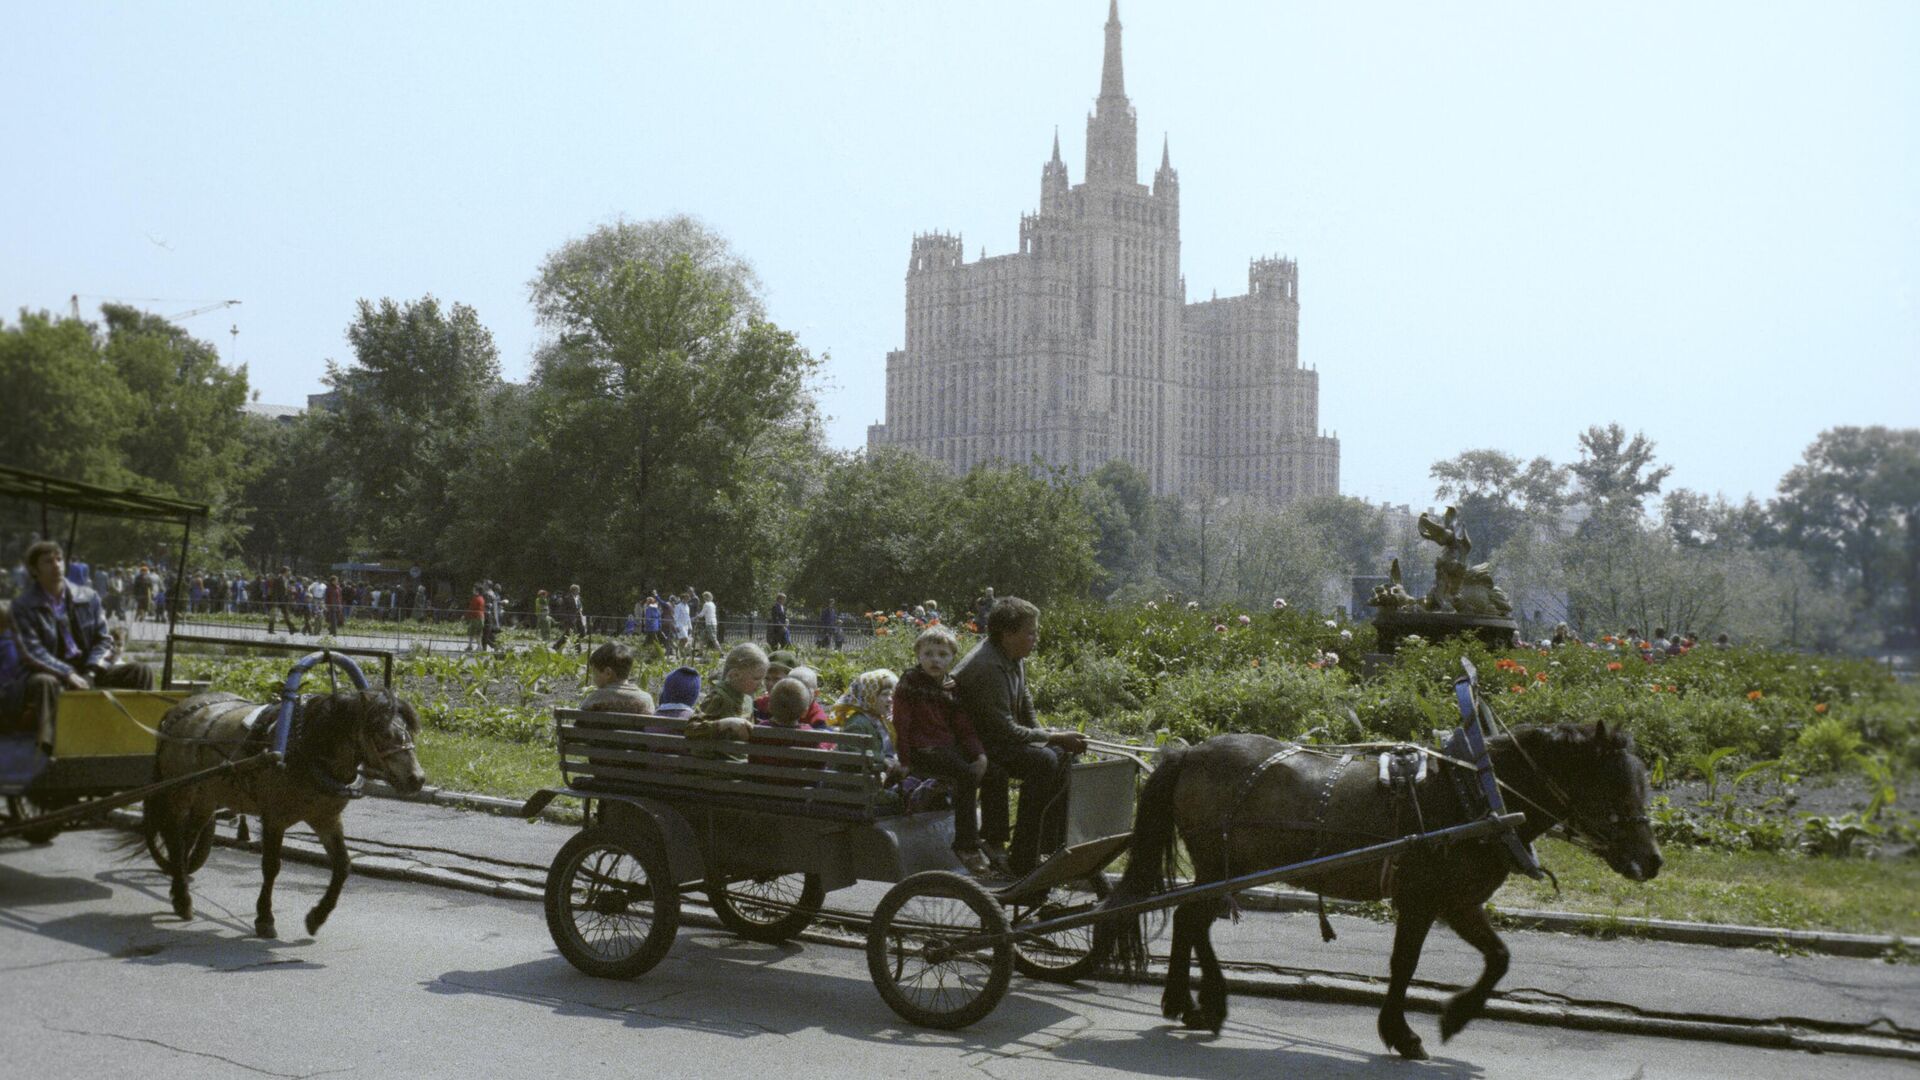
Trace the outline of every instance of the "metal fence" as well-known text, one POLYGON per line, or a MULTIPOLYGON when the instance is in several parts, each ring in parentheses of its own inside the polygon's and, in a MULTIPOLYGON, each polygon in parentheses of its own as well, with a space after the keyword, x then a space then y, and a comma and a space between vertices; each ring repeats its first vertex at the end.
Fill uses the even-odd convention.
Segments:
MULTIPOLYGON (((358 648, 457 653, 483 648, 524 649, 543 643, 581 649, 614 638, 639 643, 648 639, 633 616, 587 615, 583 632, 576 628, 563 635, 560 618, 540 618, 530 609, 507 608, 501 612, 499 629, 491 635, 463 609, 437 608, 394 614, 364 607, 338 610, 337 615, 323 606, 303 603, 270 604, 253 602, 238 610, 182 612, 175 621, 178 633, 238 643, 274 640, 327 641, 358 648)), ((873 642, 873 631, 864 618, 856 616, 833 628, 810 622, 789 622, 786 633, 787 644, 810 648, 861 649, 873 642)), ((724 647, 744 640, 770 645, 772 625, 758 612, 720 615, 716 636, 724 647)), ((158 642, 166 637, 164 612, 143 619, 129 611, 114 623, 125 627, 131 642, 158 642)), ((669 627, 654 636, 662 648, 675 651, 676 635, 669 627)), ((697 620, 685 640, 697 646, 703 638, 697 620)))

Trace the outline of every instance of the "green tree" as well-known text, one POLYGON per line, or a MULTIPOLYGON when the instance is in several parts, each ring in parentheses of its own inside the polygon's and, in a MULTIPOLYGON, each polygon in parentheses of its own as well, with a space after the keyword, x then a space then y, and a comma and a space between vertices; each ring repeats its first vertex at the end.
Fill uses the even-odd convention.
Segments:
MULTIPOLYGON (((248 395, 246 371, 222 366, 213 348, 166 320, 117 304, 102 308, 104 326, 23 310, 19 324, 0 329, 0 430, 0 459, 24 468, 104 486, 129 487, 209 504, 210 520, 196 526, 190 558, 197 564, 224 561, 235 553, 246 524, 239 493, 255 463, 246 450, 241 409, 248 395)), ((170 529, 127 522, 92 521, 80 529, 81 552, 94 563, 171 551, 176 534, 170 529)))
POLYGON ((413 302, 361 300, 346 333, 355 357, 344 367, 329 362, 325 382, 332 394, 318 418, 328 457, 347 484, 334 509, 351 523, 352 543, 375 551, 409 556, 434 544, 454 511, 448 485, 481 422, 486 401, 499 389, 498 355, 491 335, 472 308, 457 303, 448 308, 430 295, 413 302))
POLYGON ((1519 457, 1493 449, 1475 449, 1434 464, 1430 470, 1438 499, 1457 507, 1470 530, 1477 557, 1489 558, 1530 523, 1556 518, 1566 506, 1569 470, 1539 456, 1524 464, 1519 457))
POLYGON ((64 478, 105 485, 121 485, 133 481, 116 434, 136 411, 134 398, 120 379, 104 364, 92 327, 79 320, 22 310, 18 324, 0 328, 0 399, 0 459, 19 467, 64 478))
POLYGON ((833 462, 796 535, 800 561, 794 576, 795 595, 815 605, 833 597, 846 610, 871 610, 938 595, 951 576, 955 522, 959 516, 960 488, 943 466, 920 454, 896 450, 882 450, 874 453, 843 456, 833 462))
POLYGON ((1156 553, 1163 510, 1152 493, 1149 479, 1140 470, 1117 458, 1105 463, 1081 485, 1083 499, 1095 529, 1096 590, 1109 597, 1127 590, 1152 594, 1160 587, 1156 553))
POLYGON ((1920 509, 1920 429, 1847 426, 1824 430, 1804 452, 1803 461, 1784 476, 1771 508, 1783 542, 1807 555, 1814 565, 1848 589, 1857 589, 1864 610, 1879 609, 1888 620, 1911 631, 1920 627, 1920 509))
POLYGON ((1645 498, 1656 493, 1672 471, 1671 466, 1653 466, 1655 443, 1638 432, 1629 441, 1622 426, 1616 423, 1602 427, 1594 424, 1579 436, 1580 459, 1569 467, 1594 516, 1588 520, 1611 524, 1639 520, 1643 513, 1645 498))
POLYGON ((210 505, 210 519, 195 539, 202 559, 219 561, 238 553, 238 540, 244 533, 244 512, 239 503, 245 481, 254 468, 244 433, 246 419, 241 411, 248 398, 247 370, 225 368, 213 347, 162 318, 120 305, 106 305, 102 309, 108 331, 102 357, 140 406, 116 426, 123 455, 150 489, 210 505))
POLYGON ((534 307, 552 336, 538 353, 530 389, 529 446, 543 482, 516 516, 525 523, 520 547, 543 553, 552 572, 579 574, 625 601, 643 585, 680 579, 711 588, 736 610, 755 605, 788 542, 792 509, 806 486, 794 464, 818 452, 818 427, 807 386, 819 363, 786 331, 758 317, 751 273, 718 236, 683 218, 609 226, 564 245, 548 258, 532 286, 534 307))
POLYGON ((1085 595, 1098 570, 1094 555, 1095 529, 1078 486, 1065 471, 985 466, 972 470, 960 483, 959 505, 949 527, 946 545, 953 558, 937 596, 970 597, 988 584, 1000 595, 1016 595, 1040 604, 1055 603, 1085 595))

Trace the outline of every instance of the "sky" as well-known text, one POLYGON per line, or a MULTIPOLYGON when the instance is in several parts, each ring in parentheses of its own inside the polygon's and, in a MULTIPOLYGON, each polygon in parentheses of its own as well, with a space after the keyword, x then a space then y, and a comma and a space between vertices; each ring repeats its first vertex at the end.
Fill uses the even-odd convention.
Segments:
MULTIPOLYGON (((1571 461, 1586 426, 1614 422, 1653 438, 1676 486, 1763 499, 1823 428, 1920 423, 1920 3, 1345 3, 1122 0, 1127 89, 1138 116, 1144 182, 1166 135, 1182 182, 1182 258, 1189 300, 1244 293, 1249 258, 1284 253, 1301 263, 1301 360, 1321 373, 1321 424, 1342 438, 1342 492, 1421 508, 1434 503, 1429 465, 1472 447, 1571 461)), ((298 404, 348 352, 344 333, 359 298, 426 296, 471 305, 494 334, 507 378, 524 379, 538 338, 526 286, 546 252, 604 222, 691 213, 727 237, 763 278, 769 315, 825 361, 820 400, 832 444, 855 448, 884 413, 884 354, 904 341, 904 276, 912 234, 937 229, 964 234, 968 259, 1014 251, 1057 126, 1073 183, 1082 181, 1085 122, 1099 83, 1106 0, 759 2, 736 3, 8 4, 0 47, 0 316, 122 299, 167 316, 233 297, 243 303, 183 320, 248 370, 261 402, 298 404)))

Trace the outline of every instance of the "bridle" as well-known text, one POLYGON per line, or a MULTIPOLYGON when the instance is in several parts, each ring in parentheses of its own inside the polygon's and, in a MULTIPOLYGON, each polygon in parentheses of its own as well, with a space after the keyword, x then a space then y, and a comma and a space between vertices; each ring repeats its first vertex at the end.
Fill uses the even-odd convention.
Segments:
MULTIPOLYGON (((1604 859, 1623 842, 1622 834, 1626 828, 1636 824, 1650 825, 1650 818, 1646 813, 1626 814, 1611 809, 1601 818, 1580 808, 1562 786, 1532 758, 1520 738, 1509 729, 1504 729, 1509 741, 1533 774, 1560 804, 1561 812, 1555 812, 1502 780, 1499 785, 1517 799, 1525 803, 1553 822, 1567 841, 1604 859)), ((1623 747, 1601 758, 1603 762, 1613 757, 1625 757, 1629 752, 1623 747)))

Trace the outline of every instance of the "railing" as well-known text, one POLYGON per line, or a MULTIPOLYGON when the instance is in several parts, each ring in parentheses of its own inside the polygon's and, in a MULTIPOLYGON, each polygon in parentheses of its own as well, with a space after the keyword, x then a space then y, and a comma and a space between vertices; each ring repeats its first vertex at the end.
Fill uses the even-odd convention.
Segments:
MULTIPOLYGON (((399 618, 366 606, 336 609, 304 603, 270 604, 250 602, 233 610, 181 612, 176 619, 176 633, 203 641, 244 642, 280 639, 316 643, 328 641, 356 647, 400 651, 461 652, 488 649, 526 649, 542 642, 552 645, 562 640, 561 620, 549 615, 544 620, 528 609, 506 609, 500 615, 498 628, 490 632, 463 609, 437 608, 403 612, 399 618)), ((589 649, 606 640, 623 640, 638 646, 651 639, 669 653, 699 651, 703 637, 697 620, 683 643, 669 628, 649 636, 633 616, 588 615, 584 633, 573 630, 564 635, 566 647, 589 649)), ((813 622, 789 622, 785 642, 797 647, 859 649, 872 643, 875 633, 862 617, 832 628, 813 622)), ((772 627, 763 615, 721 615, 716 633, 722 649, 743 640, 770 645, 772 627)), ((165 617, 140 619, 130 608, 115 620, 134 642, 158 642, 166 637, 165 617)))

